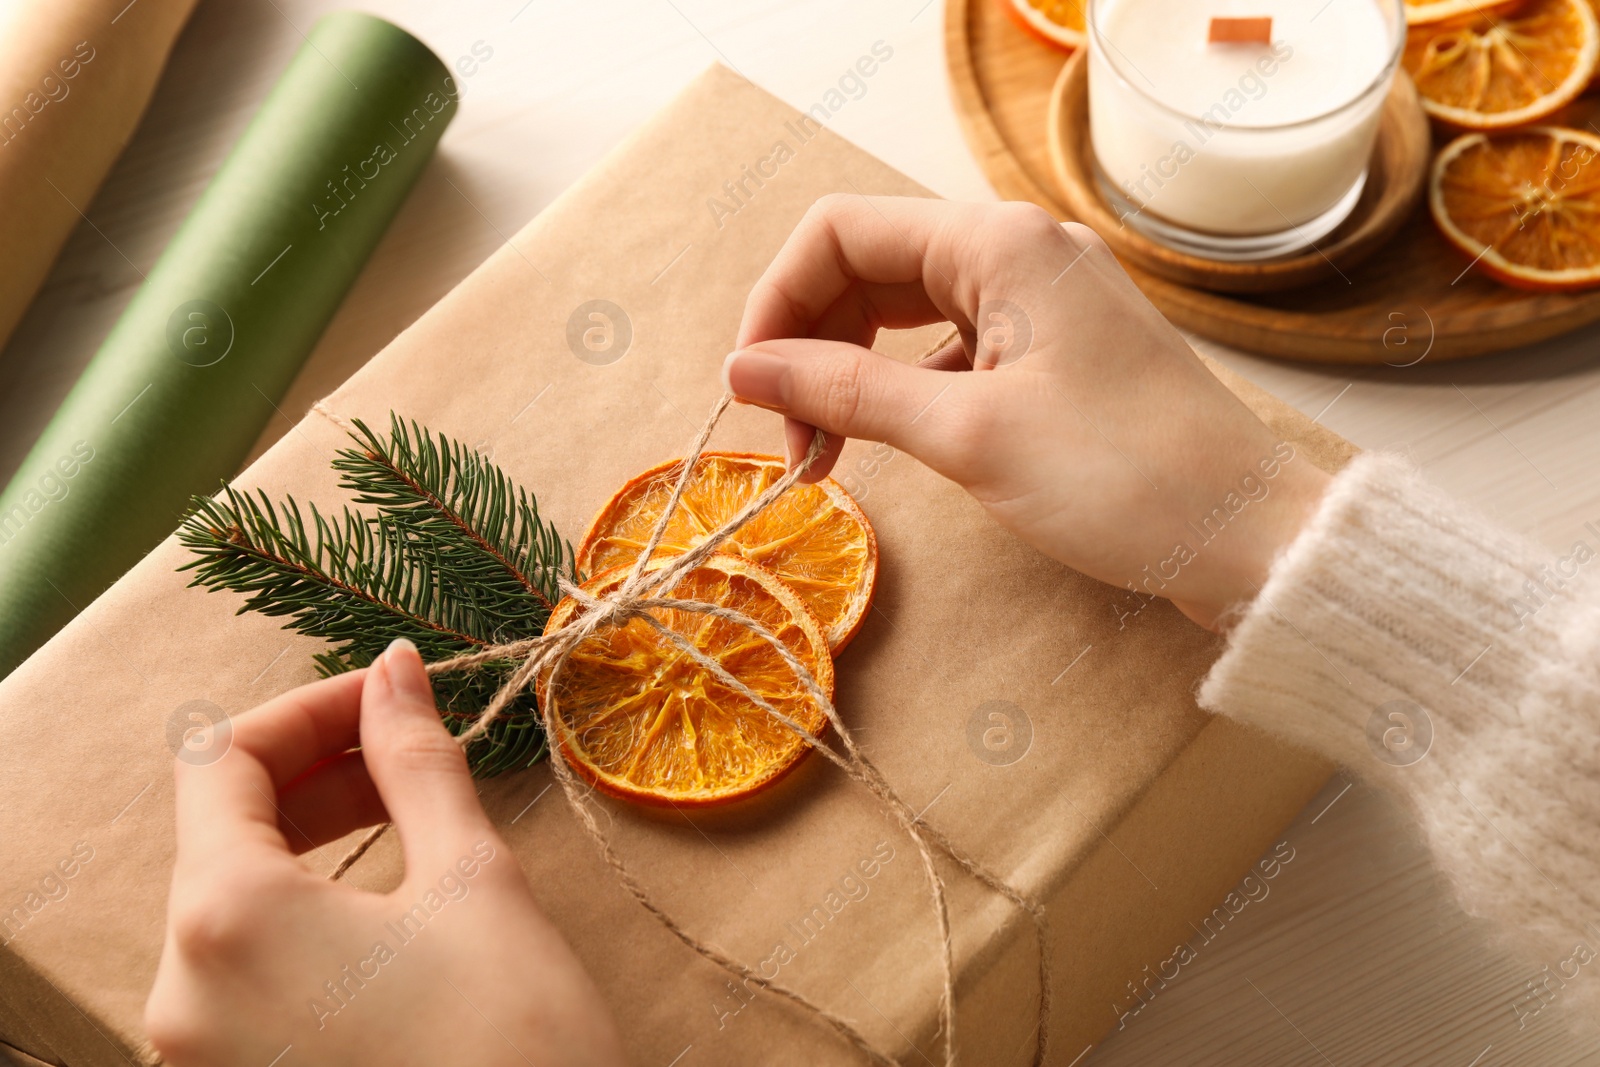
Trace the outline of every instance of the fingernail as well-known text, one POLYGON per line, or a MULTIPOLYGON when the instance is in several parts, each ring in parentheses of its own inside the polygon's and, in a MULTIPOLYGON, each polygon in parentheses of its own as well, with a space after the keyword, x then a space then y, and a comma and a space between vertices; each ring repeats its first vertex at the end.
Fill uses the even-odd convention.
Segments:
POLYGON ((387 681, 395 693, 432 704, 434 700, 432 688, 416 646, 409 639, 399 638, 392 641, 381 658, 381 664, 387 681))
POLYGON ((781 411, 787 410, 789 386, 789 365, 787 361, 772 354, 756 350, 742 350, 731 353, 724 362, 722 376, 725 389, 740 399, 765 407, 781 411))

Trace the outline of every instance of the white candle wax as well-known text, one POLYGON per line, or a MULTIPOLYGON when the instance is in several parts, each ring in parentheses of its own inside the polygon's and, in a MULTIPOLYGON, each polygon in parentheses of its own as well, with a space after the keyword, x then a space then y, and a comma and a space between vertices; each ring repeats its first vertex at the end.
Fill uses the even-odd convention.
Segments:
POLYGON ((1398 21, 1393 0, 1093 0, 1089 65, 1091 139, 1101 171, 1140 210, 1204 234, 1257 235, 1286 231, 1323 216, 1348 195, 1365 172, 1398 46, 1398 21), (1271 44, 1208 44, 1208 26, 1212 17, 1271 17, 1271 44))

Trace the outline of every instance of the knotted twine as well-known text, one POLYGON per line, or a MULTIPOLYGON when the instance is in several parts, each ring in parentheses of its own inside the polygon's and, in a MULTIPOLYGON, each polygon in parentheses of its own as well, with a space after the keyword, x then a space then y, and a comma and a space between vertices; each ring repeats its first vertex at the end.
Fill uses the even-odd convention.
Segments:
MULTIPOLYGON (((650 564, 713 430, 732 401, 731 393, 721 396, 685 456, 673 492, 624 583, 600 598, 558 575, 558 587, 581 606, 565 626, 541 635, 491 646, 426 665, 429 675, 478 670, 493 662, 521 661, 473 724, 455 738, 464 747, 481 736, 542 673, 548 672, 547 689, 554 689, 573 650, 603 627, 640 619, 728 687, 777 720, 874 795, 917 847, 938 926, 942 977, 939 1011, 947 1067, 956 1063, 952 945, 945 883, 935 864, 935 849, 972 877, 1025 912, 1034 922, 1039 958, 1038 1038, 1033 1064, 1042 1065, 1047 1051, 1052 982, 1045 910, 966 853, 911 809, 861 750, 813 675, 781 639, 753 618, 725 606, 663 595, 755 516, 771 505, 814 465, 827 443, 824 433, 817 431, 803 460, 692 549, 651 571, 650 564), (650 612, 674 609, 711 616, 741 626, 773 646, 821 709, 846 750, 841 754, 762 697, 650 612)), ((572 770, 559 744, 550 700, 540 707, 550 763, 569 804, 626 891, 683 944, 737 978, 783 997, 822 1021, 876 1064, 895 1067, 898 1061, 881 1051, 848 1021, 793 989, 765 976, 684 930, 642 887, 613 848, 588 799, 588 791, 572 770)), ((339 863, 329 877, 338 880, 389 827, 385 823, 373 829, 339 863)))

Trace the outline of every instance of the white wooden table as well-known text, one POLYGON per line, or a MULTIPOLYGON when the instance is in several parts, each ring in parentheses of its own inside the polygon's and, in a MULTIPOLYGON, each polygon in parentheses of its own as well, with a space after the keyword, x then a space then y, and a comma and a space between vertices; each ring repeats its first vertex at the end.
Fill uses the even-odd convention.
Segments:
MULTIPOLYGON (((464 83, 465 103, 430 167, 298 380, 264 446, 427 308, 708 63, 721 60, 797 107, 809 107, 877 40, 895 50, 863 95, 835 116, 832 128, 950 198, 994 198, 966 151, 947 97, 938 0, 451 0, 389 0, 362 5, 409 28, 447 60, 493 50, 464 83)), ((1188 1064, 1271 1065, 1437 1064, 1461 1066, 1600 1064, 1600 1048, 1573 1038, 1552 1008, 1520 1027, 1511 1006, 1528 980, 1450 903, 1403 816, 1365 787, 1341 776, 1286 834, 1298 854, 1261 903, 1253 905, 1129 1026, 1080 1059, 1083 1065, 1188 1064)), ((0 476, 8 476, 135 290, 139 269, 149 269, 317 14, 337 5, 319 0, 205 0, 181 41, 143 127, 74 235, 42 294, 0 359, 0 476)), ((1571 545, 1586 520, 1599 520, 1600 375, 1595 329, 1529 350, 1468 364, 1357 371, 1279 364, 1196 343, 1363 447, 1407 450, 1443 485, 1557 549, 1571 545)))

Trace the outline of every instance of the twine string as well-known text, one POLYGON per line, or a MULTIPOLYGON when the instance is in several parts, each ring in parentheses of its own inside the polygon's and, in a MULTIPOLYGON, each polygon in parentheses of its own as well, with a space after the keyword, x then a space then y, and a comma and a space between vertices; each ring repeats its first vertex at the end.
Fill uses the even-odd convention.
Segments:
MULTIPOLYGON (((1047 1055, 1052 994, 1046 911, 959 847, 913 811, 856 743, 827 694, 790 647, 756 619, 729 607, 665 594, 741 528, 791 488, 815 464, 827 442, 817 431, 804 458, 690 550, 661 562, 654 557, 712 432, 733 399, 726 393, 715 404, 683 460, 672 492, 637 560, 620 586, 598 597, 558 575, 559 589, 579 606, 567 624, 541 635, 483 648, 426 665, 429 676, 519 662, 478 718, 455 738, 464 747, 482 736, 538 678, 545 675, 547 690, 554 690, 574 649, 602 628, 640 619, 724 685, 782 724, 876 797, 917 848, 937 923, 942 980, 939 1015, 946 1067, 954 1067, 957 1056, 953 952, 945 882, 937 867, 935 852, 1027 914, 1034 926, 1039 957, 1038 1036, 1033 1064, 1038 1067, 1047 1055), (745 629, 770 644, 823 712, 845 752, 838 751, 759 694, 681 634, 663 624, 655 613, 666 609, 713 617, 745 629)), ((745 983, 770 991, 816 1017, 875 1064, 892 1067, 897 1064, 846 1019, 688 932, 647 893, 615 850, 596 817, 586 784, 573 772, 558 742, 546 746, 552 768, 571 808, 626 892, 684 945, 745 983)), ((374 828, 341 859, 329 878, 340 879, 388 829, 386 824, 374 828)), ((542 701, 540 712, 547 739, 559 737, 550 701, 542 701)))

